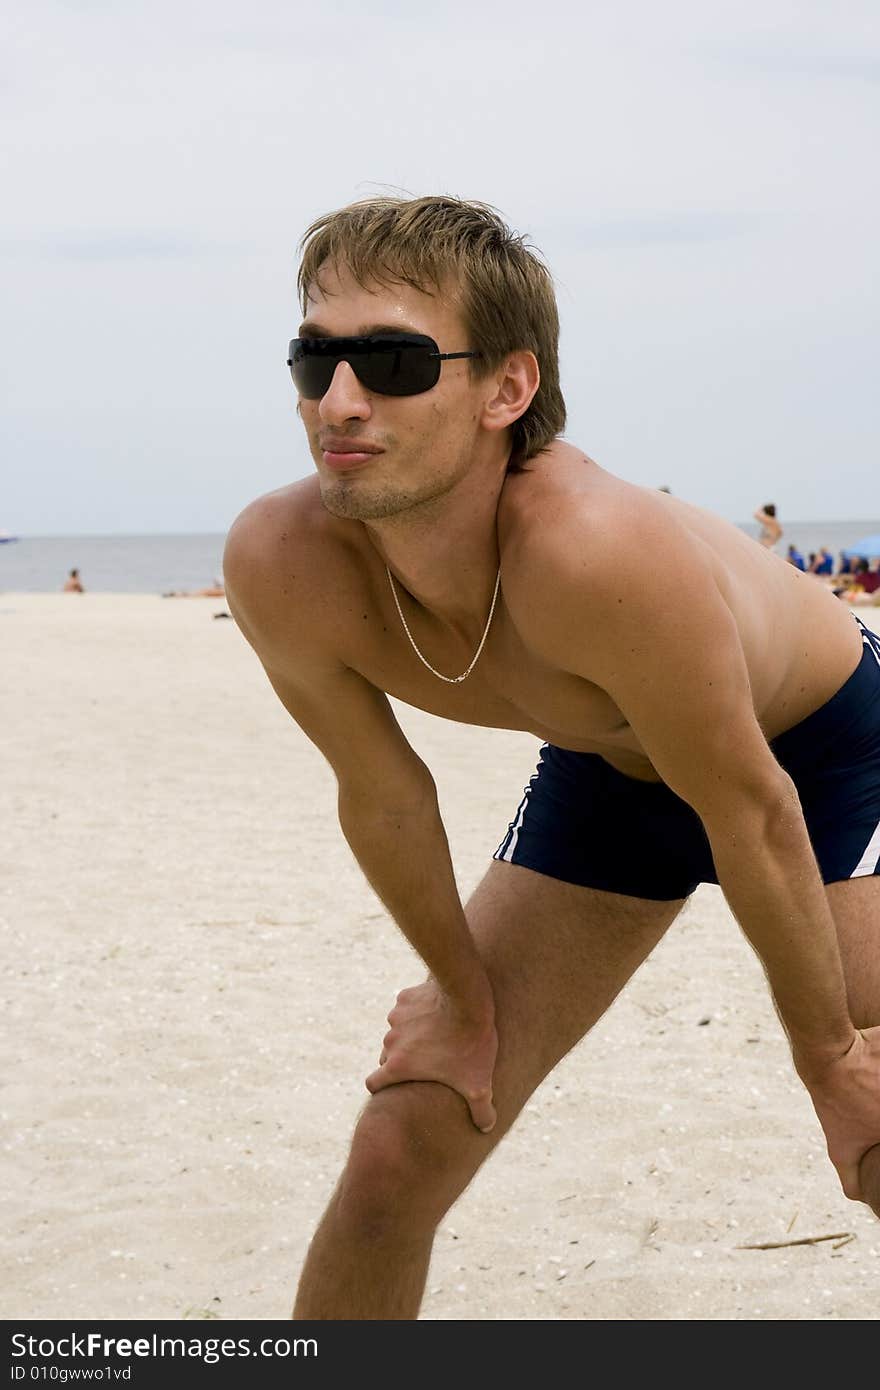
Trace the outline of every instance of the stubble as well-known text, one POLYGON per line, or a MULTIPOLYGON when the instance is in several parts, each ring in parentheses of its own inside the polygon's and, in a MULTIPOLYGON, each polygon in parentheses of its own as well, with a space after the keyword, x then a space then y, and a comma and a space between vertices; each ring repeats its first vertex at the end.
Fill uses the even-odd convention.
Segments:
POLYGON ((389 480, 371 480, 362 475, 355 475, 350 478, 320 476, 321 500, 326 510, 338 518, 365 522, 387 520, 397 517, 413 520, 429 520, 458 480, 458 469, 447 472, 439 469, 430 476, 408 486, 389 480))

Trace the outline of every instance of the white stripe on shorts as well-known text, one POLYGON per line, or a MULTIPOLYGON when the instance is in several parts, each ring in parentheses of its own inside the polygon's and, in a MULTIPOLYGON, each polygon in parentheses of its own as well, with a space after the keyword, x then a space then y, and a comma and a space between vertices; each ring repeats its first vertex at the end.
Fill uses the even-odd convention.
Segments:
POLYGON ((515 819, 509 829, 506 837, 507 843, 503 851, 496 852, 494 858, 508 862, 512 862, 520 829, 529 797, 527 792, 518 807, 515 819))
POLYGON ((861 635, 863 644, 874 657, 880 666, 880 636, 875 632, 864 624, 857 614, 853 614, 861 635))
POLYGON ((880 638, 863 627, 862 632, 863 644, 874 657, 880 666, 880 638))
MULTIPOLYGON (((880 824, 878 824, 866 847, 862 857, 850 877, 852 878, 871 875, 877 871, 880 859, 880 824)), ((858 615, 854 615, 861 631, 863 644, 880 666, 880 636, 860 621, 858 615)))
MULTIPOLYGON (((524 797, 519 805, 514 821, 510 826, 501 847, 495 853, 493 858, 506 862, 513 862, 513 858, 531 791, 531 786, 538 774, 543 759, 539 754, 538 767, 525 791, 524 797)), ((548 745, 546 743, 541 745, 541 754, 548 745)))
POLYGON ((870 875, 876 872, 880 858, 880 824, 879 822, 858 864, 850 876, 852 878, 870 875))

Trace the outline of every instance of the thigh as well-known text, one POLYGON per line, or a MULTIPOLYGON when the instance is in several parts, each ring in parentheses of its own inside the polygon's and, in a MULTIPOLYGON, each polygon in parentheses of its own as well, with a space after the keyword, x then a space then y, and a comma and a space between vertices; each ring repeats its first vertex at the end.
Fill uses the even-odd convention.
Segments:
POLYGON ((854 1024, 861 1028, 880 1025, 880 875, 874 874, 825 885, 826 891, 837 930, 849 998, 851 1014, 854 1024))
POLYGON ((511 864, 495 862, 466 906, 469 923, 494 987, 500 1050, 496 1071, 496 1101, 500 1120, 509 1121, 544 1077, 595 1024, 678 915, 684 900, 657 902, 581 887, 511 864))
POLYGON ((576 886, 513 864, 494 862, 465 908, 469 924, 493 985, 499 1046, 494 1078, 494 1098, 498 1119, 491 1134, 481 1134, 471 1123, 464 1099, 440 1084, 420 1082, 403 1083, 381 1090, 367 1103, 358 1126, 356 1143, 379 1160, 377 1171, 390 1172, 388 1139, 398 1136, 390 1148, 415 1157, 419 1169, 432 1168, 432 1190, 439 1206, 453 1198, 506 1132, 533 1091, 564 1055, 589 1031, 662 936, 680 910, 684 900, 660 903, 576 886))

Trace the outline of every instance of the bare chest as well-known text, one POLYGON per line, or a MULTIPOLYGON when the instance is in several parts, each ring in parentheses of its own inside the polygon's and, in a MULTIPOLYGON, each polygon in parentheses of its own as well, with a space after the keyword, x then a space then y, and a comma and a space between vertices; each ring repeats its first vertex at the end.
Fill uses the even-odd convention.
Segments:
POLYGON ((419 634, 419 656, 396 613, 390 612, 361 632, 348 659, 369 682, 396 699, 439 717, 466 724, 531 732, 542 740, 576 751, 597 752, 631 775, 651 778, 653 772, 619 709, 602 689, 576 675, 547 666, 524 642, 505 611, 498 614, 476 665, 464 681, 442 680, 436 671, 453 678, 466 670, 473 653, 452 635, 439 631, 419 634))

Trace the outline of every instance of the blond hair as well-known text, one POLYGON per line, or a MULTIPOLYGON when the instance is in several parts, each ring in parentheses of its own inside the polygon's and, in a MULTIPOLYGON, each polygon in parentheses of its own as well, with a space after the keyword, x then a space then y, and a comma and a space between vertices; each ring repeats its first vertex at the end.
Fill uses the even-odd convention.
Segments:
POLYGON ((559 320, 552 279, 547 268, 521 236, 514 234, 490 205, 444 196, 406 198, 383 196, 357 202, 316 219, 303 235, 297 286, 304 314, 310 287, 320 284, 320 269, 328 264, 346 267, 358 283, 407 284, 426 293, 441 293, 453 285, 471 347, 481 355, 469 364, 477 379, 498 367, 509 352, 526 349, 534 353, 540 369, 540 386, 526 411, 512 426, 513 446, 508 470, 516 471, 553 441, 565 427, 566 411, 559 381, 558 352, 559 320))

